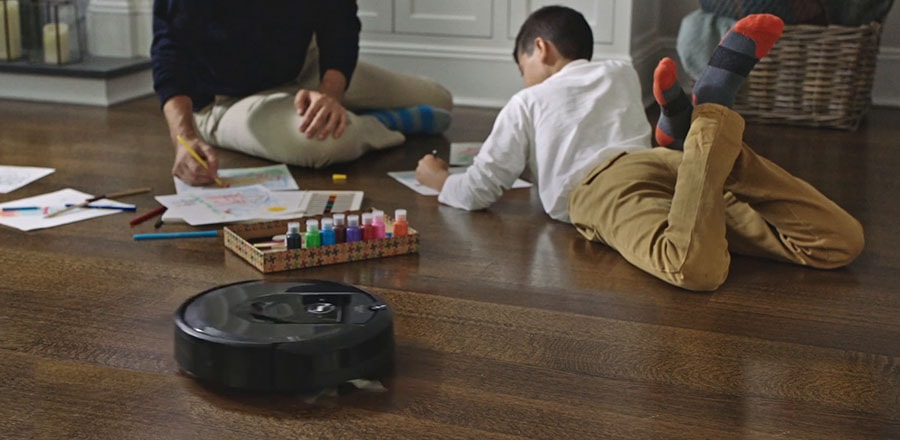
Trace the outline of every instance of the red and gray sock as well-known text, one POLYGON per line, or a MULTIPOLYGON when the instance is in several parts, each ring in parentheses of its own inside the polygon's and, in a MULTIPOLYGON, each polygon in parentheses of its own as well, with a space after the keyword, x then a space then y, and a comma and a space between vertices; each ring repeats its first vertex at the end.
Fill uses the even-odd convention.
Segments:
POLYGON ((690 127, 693 105, 677 79, 677 64, 671 59, 667 57, 660 61, 654 72, 653 93, 657 103, 661 106, 661 111, 655 132, 655 137, 658 145, 676 149, 683 149, 683 142, 690 127))
POLYGON ((714 51, 709 63, 698 79, 693 90, 693 104, 716 103, 729 107, 733 106, 735 97, 749 74, 760 59, 766 55, 781 36, 785 24, 779 17, 768 14, 757 14, 744 17, 728 32, 714 51))

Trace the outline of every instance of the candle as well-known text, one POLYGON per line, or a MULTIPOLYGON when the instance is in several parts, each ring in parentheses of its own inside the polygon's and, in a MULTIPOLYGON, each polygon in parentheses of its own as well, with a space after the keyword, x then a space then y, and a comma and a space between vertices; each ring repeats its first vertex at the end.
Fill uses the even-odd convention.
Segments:
POLYGON ((7 61, 18 59, 21 55, 21 35, 19 11, 19 4, 17 0, 8 0, 4 1, 0 0, 0 60, 7 61))
POLYGON ((43 37, 44 59, 45 63, 50 64, 62 64, 68 62, 70 58, 68 26, 66 23, 50 23, 43 26, 43 37))

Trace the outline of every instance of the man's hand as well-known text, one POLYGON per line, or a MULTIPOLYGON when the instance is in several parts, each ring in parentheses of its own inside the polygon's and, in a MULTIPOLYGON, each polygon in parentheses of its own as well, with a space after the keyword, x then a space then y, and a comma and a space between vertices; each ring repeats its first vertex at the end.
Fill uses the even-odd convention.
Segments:
POLYGON ((173 175, 193 186, 200 186, 209 184, 215 181, 217 174, 218 165, 216 156, 212 147, 198 138, 185 138, 185 140, 194 150, 198 155, 206 161, 208 169, 202 166, 187 150, 177 139, 175 140, 176 152, 175 160, 172 171, 173 175))
POLYGON ((418 163, 416 170, 416 178, 421 184, 441 192, 445 182, 449 176, 448 165, 444 160, 438 158, 432 154, 426 154, 418 163))
POLYGON ((327 94, 321 92, 303 89, 296 94, 294 103, 299 115, 305 117, 299 129, 303 133, 310 139, 315 137, 320 140, 324 140, 330 135, 338 139, 343 133, 347 124, 347 113, 340 101, 327 94))

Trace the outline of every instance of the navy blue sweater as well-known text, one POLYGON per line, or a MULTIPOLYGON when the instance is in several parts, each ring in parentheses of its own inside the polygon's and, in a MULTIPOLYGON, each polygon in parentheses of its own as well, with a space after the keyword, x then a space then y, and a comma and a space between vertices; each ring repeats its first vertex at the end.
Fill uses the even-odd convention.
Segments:
POLYGON ((320 55, 320 75, 329 69, 340 70, 350 82, 358 58, 360 24, 355 0, 154 0, 152 56, 154 87, 162 105, 174 95, 186 95, 192 98, 194 111, 211 103, 215 95, 244 96, 289 83, 300 74, 311 38, 315 33, 320 55))

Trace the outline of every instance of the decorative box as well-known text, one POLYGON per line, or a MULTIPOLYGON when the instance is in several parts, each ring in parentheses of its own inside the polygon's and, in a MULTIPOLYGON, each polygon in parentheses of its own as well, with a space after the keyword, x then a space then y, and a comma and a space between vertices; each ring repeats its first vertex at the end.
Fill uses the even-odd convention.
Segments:
MULTIPOLYGON (((416 253, 419 248, 419 235, 413 228, 409 228, 408 235, 402 236, 308 248, 298 249, 272 248, 260 247, 261 243, 271 242, 274 236, 284 234, 289 222, 298 222, 304 226, 307 219, 320 219, 321 215, 294 219, 232 225, 226 226, 223 230, 225 246, 254 267, 264 273, 290 270, 416 253)), ((392 228, 388 221, 388 231, 392 228)))

